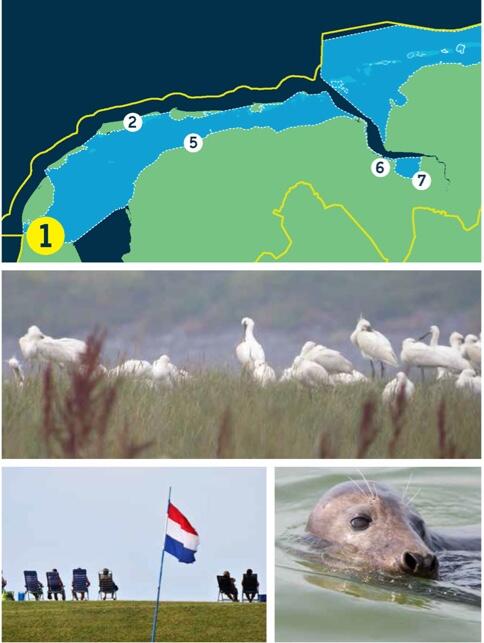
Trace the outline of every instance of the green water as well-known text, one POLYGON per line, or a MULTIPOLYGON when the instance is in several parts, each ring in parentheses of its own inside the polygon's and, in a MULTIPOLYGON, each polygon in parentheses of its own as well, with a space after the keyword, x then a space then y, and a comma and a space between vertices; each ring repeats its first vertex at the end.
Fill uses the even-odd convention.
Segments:
POLYGON ((408 496, 418 493, 413 503, 431 529, 472 526, 480 524, 480 470, 476 468, 371 468, 360 469, 296 468, 278 469, 276 475, 276 641, 450 641, 469 642, 481 640, 479 579, 480 575, 480 557, 474 553, 453 566, 453 572, 440 580, 410 579, 406 582, 368 580, 343 572, 325 572, 321 564, 309 559, 300 540, 309 513, 321 495, 332 486, 351 477, 360 478, 359 470, 368 478, 385 482, 400 491, 404 490, 411 474, 408 496))

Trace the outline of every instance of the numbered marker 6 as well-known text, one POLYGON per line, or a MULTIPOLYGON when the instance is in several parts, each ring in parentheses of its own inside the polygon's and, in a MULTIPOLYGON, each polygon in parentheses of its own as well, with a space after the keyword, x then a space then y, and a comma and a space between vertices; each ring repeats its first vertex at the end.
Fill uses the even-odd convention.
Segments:
POLYGON ((379 178, 386 177, 389 173, 391 168, 390 164, 388 160, 383 158, 378 158, 373 161, 371 165, 371 171, 373 175, 379 178))

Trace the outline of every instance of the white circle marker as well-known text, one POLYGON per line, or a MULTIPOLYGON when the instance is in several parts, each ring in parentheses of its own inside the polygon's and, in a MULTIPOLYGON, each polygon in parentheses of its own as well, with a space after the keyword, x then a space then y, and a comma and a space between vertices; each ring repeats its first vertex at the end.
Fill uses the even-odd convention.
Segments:
POLYGON ((142 117, 137 113, 128 113, 123 120, 123 124, 126 130, 130 132, 136 132, 140 130, 143 124, 142 117))
POLYGON ((430 188, 432 181, 430 174, 426 172, 422 171, 418 171, 413 175, 412 180, 412 184, 414 188, 421 191, 430 188))
POLYGON ((379 178, 386 177, 390 172, 391 167, 389 161, 383 158, 378 158, 373 161, 371 165, 371 170, 373 175, 379 178))
POLYGON ((195 133, 191 133, 184 137, 184 147, 188 152, 193 153, 199 152, 203 147, 203 138, 199 134, 195 133))

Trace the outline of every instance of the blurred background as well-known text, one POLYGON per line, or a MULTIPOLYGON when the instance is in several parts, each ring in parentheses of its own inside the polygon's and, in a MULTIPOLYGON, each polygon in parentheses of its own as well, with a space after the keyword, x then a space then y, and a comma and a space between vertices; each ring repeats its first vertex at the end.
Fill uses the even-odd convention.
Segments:
POLYGON ((239 368, 233 351, 241 336, 240 319, 246 315, 256 320, 255 335, 265 348, 267 362, 279 369, 289 365, 305 341, 311 340, 342 351, 360 369, 365 367, 359 352, 354 349, 349 338, 361 314, 390 339, 398 355, 404 338, 421 336, 433 324, 438 324, 442 333, 440 343, 447 344, 449 334, 456 329, 463 334, 480 332, 480 274, 476 271, 230 271, 157 272, 129 271, 37 271, 3 272, 3 357, 21 357, 17 340, 34 323, 47 335, 84 337, 97 326, 108 332, 103 361, 110 364, 121 358, 155 359, 166 352, 176 364, 188 366, 239 368))

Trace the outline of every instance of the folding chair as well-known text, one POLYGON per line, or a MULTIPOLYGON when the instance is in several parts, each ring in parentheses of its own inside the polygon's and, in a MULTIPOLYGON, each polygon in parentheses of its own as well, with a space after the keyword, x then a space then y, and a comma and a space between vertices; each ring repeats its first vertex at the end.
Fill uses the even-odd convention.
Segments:
MULTIPOLYGON (((48 599, 53 594, 61 594, 64 601, 65 599, 65 589, 59 574, 58 572, 51 571, 46 573, 48 590, 48 599)), ((54 596, 56 600, 58 599, 54 596)))
POLYGON ((226 577, 222 575, 217 575, 218 587, 219 591, 217 601, 232 601, 226 593, 232 593, 233 589, 231 579, 226 577))
POLYGON ((74 600, 76 593, 85 593, 85 599, 89 601, 89 586, 90 584, 87 577, 87 569, 78 568, 73 570, 72 591, 72 595, 74 600))
POLYGON ((110 594, 112 599, 115 600, 117 599, 118 586, 114 583, 111 571, 108 575, 102 574, 104 573, 99 573, 99 590, 98 595, 100 599, 106 600, 108 594, 110 594), (104 594, 104 597, 101 595, 104 594))
POLYGON ((246 598, 245 600, 249 600, 251 603, 257 595, 258 598, 259 592, 259 586, 257 574, 253 574, 249 575, 245 574, 244 573, 242 581, 242 603, 244 600, 244 595, 246 598), (249 599, 249 594, 251 595, 251 599, 249 599))
POLYGON ((36 600, 43 599, 43 586, 38 579, 36 571, 24 571, 26 594, 27 600, 31 600, 29 598, 30 593, 34 598, 36 600))

